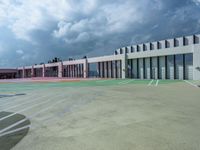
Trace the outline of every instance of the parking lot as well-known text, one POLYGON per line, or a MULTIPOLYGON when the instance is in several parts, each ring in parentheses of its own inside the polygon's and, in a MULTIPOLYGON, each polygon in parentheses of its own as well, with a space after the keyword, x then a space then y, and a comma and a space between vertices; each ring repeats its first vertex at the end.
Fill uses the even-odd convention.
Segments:
POLYGON ((21 150, 87 150, 147 150, 200 150, 200 93, 200 81, 160 80, 106 79, 94 80, 67 80, 48 82, 26 80, 6 81, 0 82, 0 148, 4 150, 8 149, 21 150))

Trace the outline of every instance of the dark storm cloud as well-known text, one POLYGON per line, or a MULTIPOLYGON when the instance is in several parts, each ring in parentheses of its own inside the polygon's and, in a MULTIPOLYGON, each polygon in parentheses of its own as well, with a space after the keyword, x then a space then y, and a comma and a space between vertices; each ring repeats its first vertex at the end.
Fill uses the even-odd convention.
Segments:
POLYGON ((42 62, 46 62, 50 59, 56 56, 65 60, 71 57, 79 58, 85 55, 92 56, 111 54, 117 48, 133 44, 157 40, 190 34, 199 33, 200 25, 200 0, 143 0, 139 1, 133 0, 108 0, 110 1, 102 0, 72 0, 67 1, 63 0, 59 1, 59 3, 55 0, 34 1, 30 0, 25 1, 21 0, 12 1, 4 0, 0 4, 0 66, 4 67, 8 66, 29 65, 42 62))

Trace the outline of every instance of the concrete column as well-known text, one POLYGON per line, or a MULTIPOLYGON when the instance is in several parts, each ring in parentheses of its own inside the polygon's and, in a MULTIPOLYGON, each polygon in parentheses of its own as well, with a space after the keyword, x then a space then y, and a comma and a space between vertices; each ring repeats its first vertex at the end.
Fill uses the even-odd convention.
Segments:
POLYGON ((31 77, 35 77, 34 68, 34 66, 32 66, 31 71, 31 77))
POLYGON ((159 59, 159 67, 158 65, 159 71, 159 75, 160 79, 164 79, 162 80, 166 79, 166 74, 165 69, 166 71, 165 67, 165 63, 166 65, 165 60, 165 56, 160 56, 159 59))
POLYGON ((200 80, 200 45, 193 45, 193 80, 200 80))
POLYGON ((80 65, 76 64, 76 78, 80 77, 79 76, 79 66, 80 65))
POLYGON ((25 78, 25 67, 23 67, 22 72, 22 78, 25 78))
POLYGON ((84 78, 87 78, 88 76, 88 63, 86 58, 84 61, 83 67, 84 73, 84 78))
POLYGON ((101 78, 104 78, 104 62, 100 62, 101 76, 100 74, 101 78))
POLYGON ((71 77, 74 77, 74 65, 71 65, 71 77))
POLYGON ((108 67, 109 65, 109 77, 112 78, 113 78, 113 65, 112 61, 110 61, 108 67))
POLYGON ((72 65, 69 65, 69 76, 71 79, 72 75, 72 65))
POLYGON ((77 76, 79 79, 80 75, 79 77, 80 73, 79 64, 77 64, 77 76))
POLYGON ((112 61, 112 70, 113 78, 116 78, 116 63, 115 62, 117 61, 112 61))
POLYGON ((63 77, 63 63, 61 62, 59 62, 58 69, 58 77, 61 77, 59 78, 63 77))
POLYGON ((108 73, 108 78, 111 78, 111 61, 107 62, 108 66, 107 64, 108 69, 107 67, 108 73))
POLYGON ((46 67, 45 69, 45 64, 43 64, 42 71, 42 77, 45 77, 46 67))
POLYGON ((107 74, 108 73, 107 62, 104 62, 104 77, 107 78, 108 77, 107 74))
POLYGON ((145 74, 146 78, 146 79, 150 79, 150 58, 145 58, 145 66, 146 72, 145 70, 146 76, 145 74))
POLYGON ((101 63, 97 62, 97 77, 100 77, 100 64, 101 63))
POLYGON ((121 69, 122 79, 125 79, 127 76, 127 55, 125 54, 123 54, 123 56, 121 60, 121 69))
POLYGON ((99 64, 100 68, 99 66, 100 71, 99 74, 100 72, 99 77, 102 78, 103 76, 103 68, 102 64, 103 66, 102 62, 99 62, 99 64))
POLYGON ((139 79, 144 79, 144 75, 143 72, 144 74, 143 62, 143 58, 140 58, 139 61, 139 79))
POLYGON ((153 57, 152 60, 152 78, 154 79, 158 79, 158 66, 157 63, 158 65, 157 58, 158 57, 153 57))

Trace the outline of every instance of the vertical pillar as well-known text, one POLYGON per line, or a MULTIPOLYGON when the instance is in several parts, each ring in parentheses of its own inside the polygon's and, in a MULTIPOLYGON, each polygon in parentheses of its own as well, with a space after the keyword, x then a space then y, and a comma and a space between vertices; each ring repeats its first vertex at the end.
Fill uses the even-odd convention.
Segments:
POLYGON ((22 78, 25 78, 25 67, 23 67, 22 72, 22 78))
POLYGON ((165 79, 168 79, 168 75, 167 77, 168 73, 168 68, 167 70, 168 67, 167 56, 165 56, 165 79))
POLYGON ((76 77, 79 78, 79 64, 77 64, 76 67, 76 77))
POLYGON ((76 64, 76 78, 80 77, 79 76, 79 64, 76 64))
POLYGON ((200 80, 200 58, 199 60, 200 56, 200 48, 199 44, 197 45, 198 44, 194 45, 193 46, 193 80, 200 80))
POLYGON ((173 62, 174 64, 174 68, 173 66, 174 70, 173 69, 174 72, 174 79, 177 79, 177 75, 176 70, 177 70, 176 65, 176 55, 173 55, 173 60, 174 58, 173 62))
POLYGON ((100 78, 103 78, 103 66, 102 62, 99 62, 100 68, 100 78))
POLYGON ((157 60, 157 79, 158 79, 162 78, 160 76, 160 57, 158 55, 157 60))
POLYGON ((186 76, 186 68, 185 59, 185 55, 184 53, 182 59, 183 57, 183 80, 187 79, 186 78, 185 74, 186 76))
POLYGON ((59 78, 63 77, 63 63, 61 62, 59 62, 58 69, 58 77, 61 77, 59 78))
POLYGON ((87 59, 84 59, 83 67, 84 73, 84 78, 87 78, 88 76, 88 64, 87 59))
POLYGON ((121 61, 121 74, 122 76, 121 75, 122 79, 125 79, 127 76, 127 54, 125 54, 127 53, 123 54, 121 61))
POLYGON ((45 70, 46 72, 45 64, 43 64, 42 71, 42 77, 45 77, 45 70))
POLYGON ((35 77, 34 74, 35 76, 34 70, 34 66, 32 66, 31 71, 31 77, 35 77))
POLYGON ((101 78, 104 78, 104 62, 101 62, 101 78))
POLYGON ((137 79, 139 79, 139 59, 137 57, 136 61, 137 59, 137 79))
POLYGON ((108 76, 107 75, 108 73, 107 62, 108 61, 104 62, 104 77, 107 78, 108 76))
POLYGON ((118 78, 118 71, 117 60, 115 60, 115 66, 114 67, 115 71, 114 69, 115 74, 115 78, 118 78))
POLYGON ((107 71, 107 77, 110 78, 111 78, 111 64, 109 60, 107 63, 107 69, 108 73, 107 71))
POLYGON ((97 65, 97 77, 100 77, 100 62, 98 62, 97 65))
POLYGON ((152 66, 152 57, 150 57, 150 79, 154 78, 153 77, 152 66))
POLYGON ((111 78, 113 78, 113 61, 110 61, 110 70, 111 78))

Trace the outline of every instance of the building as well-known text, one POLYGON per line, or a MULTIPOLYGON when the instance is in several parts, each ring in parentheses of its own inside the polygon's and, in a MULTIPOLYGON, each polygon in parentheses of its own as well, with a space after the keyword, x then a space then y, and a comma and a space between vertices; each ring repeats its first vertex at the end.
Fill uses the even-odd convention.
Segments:
POLYGON ((16 69, 0 69, 0 79, 12 79, 17 77, 17 74, 18 70, 16 69))
POLYGON ((98 57, 89 58, 59 62, 55 63, 38 65, 28 66, 21 67, 17 68, 17 78, 44 77, 60 77, 81 78, 94 77, 92 76, 103 78, 118 78, 149 79, 168 79, 175 80, 173 79, 184 80, 200 80, 200 35, 194 35, 190 36, 187 36, 159 41, 135 45, 124 47, 116 50, 113 55, 98 57), (93 71, 93 75, 89 74, 93 71))

